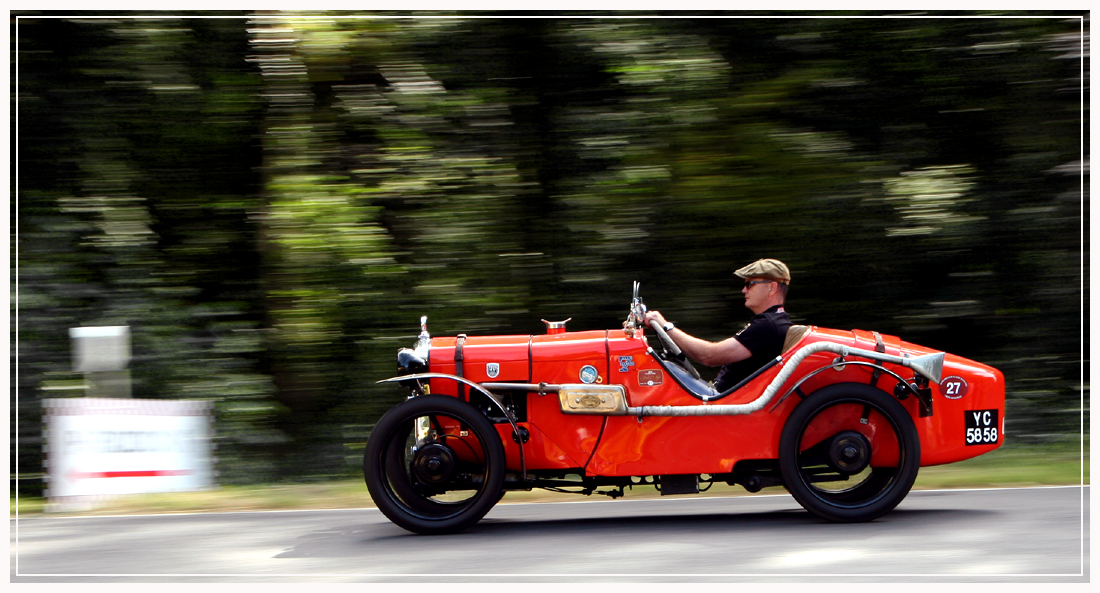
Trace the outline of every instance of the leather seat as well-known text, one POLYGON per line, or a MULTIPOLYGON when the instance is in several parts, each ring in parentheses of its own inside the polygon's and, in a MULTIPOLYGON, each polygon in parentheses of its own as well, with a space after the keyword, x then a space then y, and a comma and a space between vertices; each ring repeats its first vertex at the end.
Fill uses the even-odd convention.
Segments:
POLYGON ((781 353, 785 353, 792 349, 809 331, 810 326, 804 325, 791 325, 786 334, 781 353))

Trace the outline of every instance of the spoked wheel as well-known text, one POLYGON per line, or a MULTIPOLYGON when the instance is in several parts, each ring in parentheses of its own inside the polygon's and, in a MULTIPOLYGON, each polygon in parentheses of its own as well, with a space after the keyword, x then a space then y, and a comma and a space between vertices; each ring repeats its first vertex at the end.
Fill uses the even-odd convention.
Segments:
POLYGON ((784 425, 780 438, 779 465, 786 487, 802 506, 819 517, 836 522, 860 522, 873 520, 895 508, 908 493, 916 478, 920 463, 920 442, 911 416, 897 400, 878 389, 866 384, 843 383, 829 386, 816 391, 796 407, 784 425))
POLYGON ((498 434, 487 418, 470 405, 454 397, 441 395, 425 395, 403 402, 382 416, 372 432, 367 444, 364 459, 365 480, 372 498, 383 513, 398 526, 419 534, 438 534, 459 532, 475 524, 496 504, 502 494, 505 470, 505 453, 498 434))

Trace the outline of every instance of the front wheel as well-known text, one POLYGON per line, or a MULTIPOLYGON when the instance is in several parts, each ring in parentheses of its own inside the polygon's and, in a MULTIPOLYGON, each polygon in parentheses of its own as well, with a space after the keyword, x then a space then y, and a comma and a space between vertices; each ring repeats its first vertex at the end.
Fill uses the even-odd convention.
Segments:
POLYGON ((364 458, 364 476, 369 491, 378 508, 393 522, 404 529, 421 534, 455 533, 467 529, 481 519, 499 499, 503 491, 505 468, 505 453, 497 431, 487 418, 472 406, 454 397, 441 395, 424 395, 403 402, 383 415, 369 437, 364 458))
POLYGON ((894 509, 909 492, 916 478, 920 463, 920 441, 911 416, 899 402, 879 389, 863 384, 846 383, 828 386, 815 392, 796 407, 787 420, 781 434, 779 450, 779 466, 787 489, 802 506, 815 515, 833 522, 860 522, 873 520, 894 509))

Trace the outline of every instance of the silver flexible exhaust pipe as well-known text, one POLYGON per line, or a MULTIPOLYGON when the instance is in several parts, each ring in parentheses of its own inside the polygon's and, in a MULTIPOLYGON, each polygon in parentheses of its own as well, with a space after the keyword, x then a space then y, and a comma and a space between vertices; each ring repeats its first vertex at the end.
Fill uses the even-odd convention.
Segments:
POLYGON ((778 392, 804 359, 819 352, 833 352, 845 357, 854 356, 900 365, 912 369, 917 373, 935 383, 940 383, 945 354, 941 352, 915 357, 898 356, 845 346, 830 342, 815 342, 799 349, 783 366, 780 372, 757 399, 745 404, 720 405, 664 406, 651 406, 627 407, 626 414, 640 417, 647 416, 675 417, 690 416, 713 416, 746 415, 763 409, 778 392))

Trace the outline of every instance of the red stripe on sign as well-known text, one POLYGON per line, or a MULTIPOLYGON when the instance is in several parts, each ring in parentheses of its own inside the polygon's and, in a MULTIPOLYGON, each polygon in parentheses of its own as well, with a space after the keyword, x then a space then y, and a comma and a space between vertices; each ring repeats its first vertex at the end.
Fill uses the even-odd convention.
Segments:
POLYGON ((190 470, 144 470, 140 471, 117 471, 95 472, 72 472, 71 477, 75 479, 104 478, 143 477, 158 477, 188 475, 194 472, 190 470))

